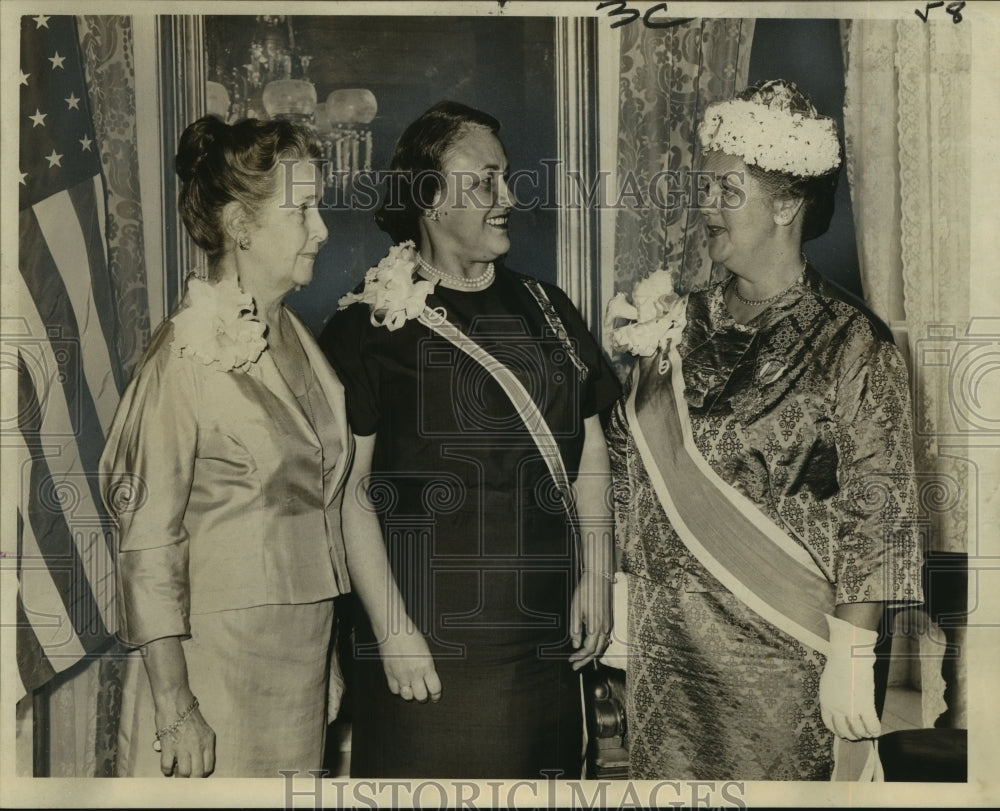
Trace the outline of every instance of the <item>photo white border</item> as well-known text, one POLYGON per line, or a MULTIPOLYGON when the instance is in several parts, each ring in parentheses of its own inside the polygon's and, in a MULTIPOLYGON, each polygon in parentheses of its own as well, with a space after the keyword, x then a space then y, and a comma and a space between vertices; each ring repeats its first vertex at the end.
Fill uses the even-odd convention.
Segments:
MULTIPOLYGON (((137 30, 156 14, 247 14, 257 13, 365 15, 608 16, 596 10, 597 2, 372 2, 187 2, 27 2, 8 0, 0 6, 2 137, 0 242, 1 246, 0 313, 16 316, 18 305, 7 275, 17 273, 17 139, 19 28, 16 21, 21 14, 123 13, 143 18, 137 30)), ((924 784, 746 783, 740 798, 748 807, 767 806, 988 807, 1000 804, 1000 610, 1000 571, 980 571, 981 616, 968 631, 969 696, 969 782, 965 784, 924 784)), ((286 797, 283 780, 175 780, 20 778, 15 773, 14 696, 17 680, 13 625, 3 622, 0 639, 0 807, 141 807, 150 806, 281 807, 286 797)), ((971 315, 1000 318, 1000 228, 1000 4, 969 0, 962 13, 972 30, 972 163, 970 201, 973 229, 971 259, 974 270, 969 292, 971 315)), ((669 2, 669 16, 910 19, 923 2, 669 2)), ((978 550, 1000 562, 1000 494, 985 495, 978 506, 979 536, 990 548, 978 550)), ((647 802, 653 783, 612 781, 606 795, 608 807, 647 802)), ((0 510, 0 538, 8 560, 15 553, 14 498, 4 498, 0 510)), ((14 616, 16 577, 11 566, 0 571, 2 617, 14 616)), ((549 797, 544 783, 536 794, 522 785, 513 796, 521 804, 545 804, 549 797)), ((706 793, 690 794, 691 784, 684 784, 679 795, 661 787, 659 798, 663 803, 689 796, 691 805, 706 793)), ((559 784, 555 797, 557 807, 571 807, 575 798, 569 786, 559 784)), ((8 494, 19 485, 3 465, 2 493, 8 494)), ((323 800, 330 805, 337 800, 332 778, 327 778, 323 800)), ((0 392, 5 414, 17 394, 7 386, 0 392)), ((299 795, 294 804, 299 807, 315 807, 310 795, 299 795)), ((435 790, 427 790, 423 799, 436 806, 440 798, 435 790)), ((717 791, 709 803, 724 806, 728 799, 717 791)), ((596 785, 583 781, 584 796, 592 798, 596 785)), ((490 784, 481 784, 481 799, 493 796, 490 784)), ((643 10, 654 3, 629 1, 630 6, 643 10)), ((346 799, 359 781, 349 781, 346 799)), ((502 799, 514 784, 499 789, 502 799)), ((453 791, 450 804, 462 799, 453 791)))

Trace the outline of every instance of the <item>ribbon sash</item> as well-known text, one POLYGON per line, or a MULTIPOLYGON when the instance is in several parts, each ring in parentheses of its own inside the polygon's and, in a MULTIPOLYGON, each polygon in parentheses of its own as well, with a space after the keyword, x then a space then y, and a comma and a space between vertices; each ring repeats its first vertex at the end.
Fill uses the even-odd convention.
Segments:
POLYGON ((680 356, 672 339, 669 350, 669 369, 657 375, 656 360, 637 362, 632 391, 626 403, 626 413, 633 437, 655 492, 676 532, 702 565, 738 598, 759 615, 800 642, 824 654, 828 648, 826 614, 832 614, 835 606, 835 590, 808 554, 750 500, 718 476, 694 445, 683 387, 680 356))
POLYGON ((558 490, 571 521, 575 521, 575 513, 573 505, 573 493, 558 445, 539 408, 522 384, 510 370, 452 323, 438 311, 425 307, 418 317, 420 322, 451 343, 483 367, 500 386, 511 401, 542 456, 558 490))
MULTIPOLYGON (((825 615, 834 613, 835 590, 803 547, 797 544, 758 507, 714 472, 694 444, 683 388, 681 362, 674 337, 669 343, 669 368, 657 375, 656 360, 636 362, 632 390, 626 403, 626 414, 635 443, 659 500, 678 535, 703 566, 748 607, 796 640, 826 655, 829 647, 825 615)), ((831 781, 869 782, 882 780, 876 740, 848 741, 834 736, 834 768, 831 781)))

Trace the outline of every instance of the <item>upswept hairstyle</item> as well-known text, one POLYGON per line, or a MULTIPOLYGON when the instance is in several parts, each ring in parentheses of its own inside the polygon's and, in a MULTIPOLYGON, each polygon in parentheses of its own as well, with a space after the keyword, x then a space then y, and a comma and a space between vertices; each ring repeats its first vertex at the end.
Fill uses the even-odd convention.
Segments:
MULTIPOLYGON (((812 177, 802 177, 789 173, 772 170, 765 170, 753 164, 747 164, 748 173, 758 181, 767 193, 778 199, 803 199, 802 215, 803 219, 802 242, 808 241, 824 234, 828 229, 833 215, 840 171, 839 167, 825 174, 812 177)), ((765 87, 780 84, 792 100, 790 112, 812 117, 817 115, 816 109, 808 98, 792 83, 780 79, 747 87, 735 97, 747 101, 759 101, 761 92, 767 92, 765 87)), ((844 162, 843 143, 840 147, 840 166, 844 162)))
POLYGON ((322 154, 317 144, 306 131, 288 121, 247 119, 231 125, 210 114, 188 125, 181 137, 175 161, 175 170, 181 181, 178 205, 182 220, 193 241, 207 253, 210 266, 215 266, 225 251, 226 237, 222 215, 225 204, 236 200, 251 212, 258 211, 263 202, 275 193, 277 177, 275 170, 282 159, 321 159, 322 154))
POLYGON ((380 209, 375 216, 376 224, 397 243, 408 240, 419 241, 419 219, 441 189, 444 158, 451 146, 470 130, 479 127, 497 134, 500 129, 500 122, 489 114, 457 102, 444 100, 435 104, 409 125, 398 140, 390 164, 390 185, 380 209))

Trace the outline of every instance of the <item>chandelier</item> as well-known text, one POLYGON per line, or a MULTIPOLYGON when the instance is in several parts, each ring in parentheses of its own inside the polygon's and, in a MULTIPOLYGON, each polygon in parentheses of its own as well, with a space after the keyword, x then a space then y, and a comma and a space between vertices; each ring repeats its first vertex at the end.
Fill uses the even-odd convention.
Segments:
POLYGON ((327 170, 327 182, 345 187, 356 173, 371 170, 373 142, 369 126, 377 114, 377 101, 372 91, 361 88, 334 89, 323 102, 318 101, 316 89, 308 77, 308 67, 312 57, 301 53, 296 46, 291 15, 256 15, 253 39, 248 50, 246 63, 217 72, 217 79, 206 83, 207 111, 230 123, 247 118, 289 120, 307 129, 321 146, 327 170))

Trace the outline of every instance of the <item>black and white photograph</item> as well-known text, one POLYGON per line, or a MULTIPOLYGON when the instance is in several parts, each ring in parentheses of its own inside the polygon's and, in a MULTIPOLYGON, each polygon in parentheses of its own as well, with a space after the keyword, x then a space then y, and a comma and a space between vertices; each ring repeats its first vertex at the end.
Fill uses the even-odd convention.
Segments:
POLYGON ((1000 801, 1000 279, 1000 7, 990 2, 691 2, 475 0, 469 2, 8 0, 1 13, 0 386, 0 807, 552 808, 995 807, 1000 801))

